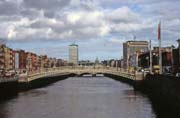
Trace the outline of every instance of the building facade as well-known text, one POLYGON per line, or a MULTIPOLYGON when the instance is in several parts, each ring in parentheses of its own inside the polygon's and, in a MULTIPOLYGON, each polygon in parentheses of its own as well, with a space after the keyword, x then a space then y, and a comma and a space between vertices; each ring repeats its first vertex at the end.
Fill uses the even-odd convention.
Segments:
POLYGON ((173 49, 173 63, 172 61, 173 65, 173 73, 179 73, 180 71, 180 39, 177 40, 178 44, 178 48, 177 49, 173 49))
POLYGON ((131 55, 133 55, 137 52, 144 52, 148 51, 148 48, 149 46, 147 41, 128 41, 124 43, 123 44, 123 64, 124 62, 123 66, 124 68, 129 69, 129 64, 130 66, 129 62, 130 64, 129 60, 131 55))
POLYGON ((69 64, 76 65, 78 65, 78 45, 74 44, 70 44, 72 45, 69 45, 69 64))
POLYGON ((27 63, 26 59, 27 61, 26 56, 26 52, 23 50, 16 50, 15 53, 15 69, 20 71, 21 72, 25 71, 26 69, 26 64, 27 63))
MULTIPOLYGON (((165 50, 163 51, 162 52, 162 65, 163 73, 172 72, 172 52, 165 50)), ((144 69, 149 68, 150 66, 150 52, 145 52, 147 53, 144 53, 138 56, 138 66, 144 69)), ((157 50, 153 50, 152 53, 152 68, 153 72, 157 73, 154 71, 159 71, 159 52, 157 50)))
POLYGON ((15 68, 15 64, 14 53, 12 49, 7 47, 7 46, 3 44, 4 45, 0 45, 0 70, 5 72, 8 71, 13 70, 15 68))
POLYGON ((29 70, 29 72, 33 70, 32 61, 32 57, 31 52, 26 52, 26 67, 28 72, 29 70))

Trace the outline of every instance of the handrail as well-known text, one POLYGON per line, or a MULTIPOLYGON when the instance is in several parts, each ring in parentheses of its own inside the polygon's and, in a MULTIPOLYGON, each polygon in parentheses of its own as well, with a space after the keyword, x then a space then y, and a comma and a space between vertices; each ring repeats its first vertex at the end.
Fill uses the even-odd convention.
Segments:
MULTIPOLYGON (((128 79, 136 80, 136 76, 135 72, 131 72, 126 70, 127 69, 120 68, 116 68, 108 67, 110 68, 104 67, 95 68, 93 67, 74 67, 66 66, 68 67, 52 68, 48 68, 35 71, 31 72, 28 72, 27 75, 21 76, 21 74, 18 78, 16 77, 16 81, 17 80, 20 82, 26 82, 34 80, 39 78, 51 76, 58 74, 68 74, 72 73, 77 74, 90 73, 94 74, 99 73, 107 73, 119 76, 124 77, 128 79)), ((0 78, 0 83, 5 81, 6 82, 10 81, 15 80, 15 79, 6 79, 2 78, 1 80, 0 78)))

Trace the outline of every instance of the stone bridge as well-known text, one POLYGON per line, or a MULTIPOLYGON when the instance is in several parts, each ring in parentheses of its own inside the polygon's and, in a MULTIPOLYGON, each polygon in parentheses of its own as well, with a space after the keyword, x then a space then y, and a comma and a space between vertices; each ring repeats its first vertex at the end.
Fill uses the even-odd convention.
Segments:
POLYGON ((94 75, 102 73, 100 74, 108 74, 115 75, 121 77, 122 77, 136 81, 137 80, 142 80, 144 74, 140 73, 131 72, 127 72, 125 69, 119 68, 108 68, 104 67, 99 68, 89 67, 62 67, 60 68, 52 68, 41 71, 30 73, 26 75, 21 75, 19 76, 19 80, 17 81, 22 82, 29 82, 40 78, 47 77, 59 76, 71 74, 81 75, 86 74, 90 74, 94 75))

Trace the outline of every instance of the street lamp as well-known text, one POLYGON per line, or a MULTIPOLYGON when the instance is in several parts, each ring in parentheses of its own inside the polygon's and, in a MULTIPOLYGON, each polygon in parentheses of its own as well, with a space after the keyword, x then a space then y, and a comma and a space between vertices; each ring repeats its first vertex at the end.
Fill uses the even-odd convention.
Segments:
POLYGON ((142 78, 144 81, 144 69, 142 69, 142 78))

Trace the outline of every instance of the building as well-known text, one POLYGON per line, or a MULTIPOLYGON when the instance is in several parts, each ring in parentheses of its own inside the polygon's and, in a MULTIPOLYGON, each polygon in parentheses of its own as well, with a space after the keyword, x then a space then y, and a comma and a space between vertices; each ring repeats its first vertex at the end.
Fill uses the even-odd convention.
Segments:
MULTIPOLYGON (((172 72, 172 54, 171 52, 167 50, 163 50, 162 53, 162 64, 163 72, 166 73, 172 72)), ((146 52, 144 53, 139 55, 138 58, 138 67, 144 68, 142 69, 149 68, 150 66, 150 52, 146 52)), ((154 73, 157 69, 158 72, 159 68, 159 54, 158 50, 153 50, 152 53, 152 68, 154 73)))
POLYGON ((49 58, 49 68, 52 68, 56 67, 57 59, 55 58, 49 58))
POLYGON ((78 65, 78 45, 74 44, 70 44, 72 45, 69 45, 69 64, 74 65, 78 65))
POLYGON ((9 71, 14 70, 15 66, 14 52, 10 47, 9 49, 6 45, 2 44, 1 46, 0 44, 0 71, 3 72, 1 71, 5 72, 9 71))
MULTIPOLYGON (((180 39, 177 40, 178 44, 178 60, 180 63, 180 39)), ((180 66, 180 65, 179 64, 179 66, 180 66)))
POLYGON ((40 58, 40 62, 39 60, 41 67, 41 69, 46 68, 48 68, 49 64, 48 63, 48 59, 47 55, 42 55, 38 58, 40 58))
POLYGON ((138 69, 138 58, 141 53, 142 52, 137 52, 129 56, 129 67, 134 70, 137 69, 138 69))
POLYGON ((122 68, 123 63, 123 59, 118 60, 116 59, 111 59, 109 60, 105 60, 101 62, 102 65, 108 67, 115 67, 122 68))
MULTIPOLYGON (((19 74, 28 72, 27 73, 27 74, 32 73, 39 71, 45 71, 49 70, 46 68, 53 68, 63 66, 67 66, 68 64, 69 63, 65 60, 53 58, 50 58, 46 55, 42 55, 40 56, 34 53, 30 52, 25 52, 25 51, 20 49, 18 50, 13 50, 10 48, 9 48, 4 44, 0 44, 0 77, 1 75, 3 76, 7 74, 12 73, 14 74, 15 72, 19 74)), ((78 51, 77 48, 75 52, 73 52, 71 48, 72 53, 77 53, 78 55, 78 51)), ((77 64, 78 61, 75 63, 77 64)), ((77 55, 76 57, 78 57, 77 55)), ((78 58, 76 59, 78 60, 78 58)))
POLYGON ((25 72, 26 68, 26 63, 27 63, 26 59, 27 61, 26 56, 26 52, 23 50, 16 50, 15 53, 15 69, 21 72, 25 71, 23 72, 25 72))
POLYGON ((136 53, 137 52, 144 52, 148 51, 148 46, 149 46, 147 41, 128 41, 124 43, 123 44, 123 59, 124 65, 123 63, 124 67, 125 68, 129 69, 129 65, 130 61, 129 63, 130 56, 136 53))
POLYGON ((37 65, 37 70, 40 71, 41 69, 41 56, 37 55, 36 57, 37 63, 36 61, 37 65))
MULTIPOLYGON (((166 47, 161 47, 161 51, 164 52, 171 52, 174 47, 175 46, 168 46, 166 47)), ((158 52, 159 51, 159 47, 153 47, 153 50, 158 52)))
POLYGON ((32 63, 32 67, 33 71, 36 71, 37 69, 37 62, 38 64, 37 55, 35 53, 31 53, 32 63))
POLYGON ((79 60, 79 65, 84 66, 93 66, 94 64, 94 62, 92 62, 89 60, 81 60, 80 62, 79 60))
POLYGON ((100 64, 99 61, 98 56, 95 60, 95 65, 99 65, 100 64))
POLYGON ((60 59, 56 59, 55 67, 56 65, 56 67, 67 66, 67 61, 60 59))
POLYGON ((179 70, 180 70, 179 66, 180 67, 179 53, 179 48, 176 49, 173 49, 173 53, 172 51, 173 56, 172 69, 172 70, 174 74, 178 72, 180 72, 179 70))
POLYGON ((178 44, 178 48, 177 49, 173 49, 173 63, 172 61, 173 65, 173 69, 172 67, 174 75, 175 73, 179 73, 180 71, 180 39, 177 40, 178 44))
POLYGON ((26 52, 26 67, 28 71, 29 72, 33 70, 32 60, 32 56, 31 52, 26 52))

